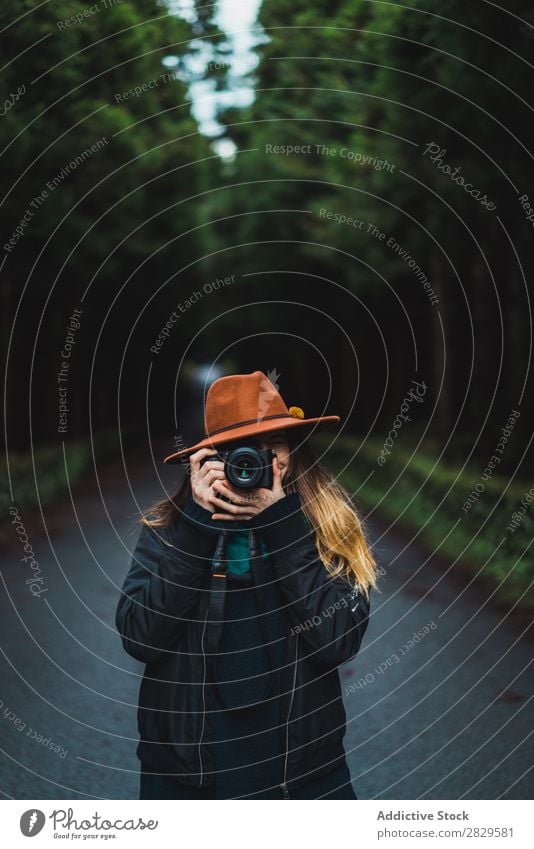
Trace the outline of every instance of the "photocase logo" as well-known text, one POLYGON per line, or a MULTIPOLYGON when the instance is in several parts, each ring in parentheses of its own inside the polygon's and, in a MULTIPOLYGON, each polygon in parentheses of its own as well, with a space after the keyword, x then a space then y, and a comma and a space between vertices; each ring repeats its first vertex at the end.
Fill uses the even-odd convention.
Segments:
POLYGON ((258 402, 258 416, 257 420, 259 423, 266 414, 273 399, 277 394, 279 387, 277 381, 280 376, 279 372, 278 375, 275 368, 267 372, 267 380, 263 379, 260 384, 260 388, 258 402))
POLYGON ((42 829, 45 823, 45 815, 41 810, 35 809, 30 809, 22 814, 20 821, 20 828, 23 835, 28 837, 32 837, 38 834, 42 829))

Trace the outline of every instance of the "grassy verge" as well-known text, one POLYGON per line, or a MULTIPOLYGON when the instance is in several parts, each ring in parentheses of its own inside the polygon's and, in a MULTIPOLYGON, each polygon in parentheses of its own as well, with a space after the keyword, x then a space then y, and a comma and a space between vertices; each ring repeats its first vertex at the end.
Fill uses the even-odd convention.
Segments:
MULTIPOLYGON (((43 508, 66 494, 71 486, 87 472, 93 463, 91 442, 86 437, 66 443, 64 456, 61 442, 36 448, 33 453, 27 452, 9 452, 9 468, 13 497, 10 490, 7 473, 7 461, 5 457, 0 464, 2 476, 0 487, 0 540, 4 537, 5 530, 11 522, 10 508, 13 504, 21 511, 39 511, 39 502, 43 508)), ((118 456, 120 445, 117 430, 113 428, 97 432, 93 436, 94 454, 99 461, 118 456)), ((123 443, 135 437, 136 433, 123 435, 123 443)))
POLYGON ((395 443, 383 466, 377 462, 382 446, 377 440, 366 440, 364 446, 355 438, 341 438, 329 449, 328 439, 316 437, 317 446, 325 448, 329 465, 341 475, 341 480, 355 497, 355 502, 376 510, 378 514, 410 533, 418 532, 417 540, 430 551, 434 551, 452 563, 458 558, 454 568, 476 575, 491 591, 496 590, 494 600, 509 607, 517 601, 524 611, 534 611, 534 594, 532 589, 534 577, 534 508, 534 480, 509 483, 507 479, 496 474, 484 475, 484 469, 473 471, 441 464, 432 450, 424 447, 414 454, 400 443, 395 443))

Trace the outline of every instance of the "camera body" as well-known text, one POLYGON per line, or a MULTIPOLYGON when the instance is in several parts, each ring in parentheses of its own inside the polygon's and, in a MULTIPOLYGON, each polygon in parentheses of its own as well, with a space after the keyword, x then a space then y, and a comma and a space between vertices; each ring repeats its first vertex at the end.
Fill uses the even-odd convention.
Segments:
POLYGON ((201 465, 208 460, 218 460, 224 462, 224 474, 229 483, 240 489, 247 490, 261 487, 270 489, 273 485, 273 472, 272 463, 275 452, 271 449, 259 449, 253 446, 239 445, 226 450, 221 450, 202 461, 201 465))

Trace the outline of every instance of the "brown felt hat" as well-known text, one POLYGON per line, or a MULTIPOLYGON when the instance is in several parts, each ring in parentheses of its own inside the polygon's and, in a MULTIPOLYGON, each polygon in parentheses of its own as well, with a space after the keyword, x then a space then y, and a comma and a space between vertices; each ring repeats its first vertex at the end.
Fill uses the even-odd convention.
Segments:
POLYGON ((204 412, 205 434, 202 440, 194 445, 174 453, 165 458, 164 463, 175 463, 181 458, 205 447, 214 447, 232 441, 275 431, 314 425, 320 427, 340 422, 340 417, 335 415, 310 418, 306 419, 301 408, 294 406, 288 408, 275 386, 263 372, 257 371, 250 374, 226 376, 214 381, 209 388, 206 399, 204 412))

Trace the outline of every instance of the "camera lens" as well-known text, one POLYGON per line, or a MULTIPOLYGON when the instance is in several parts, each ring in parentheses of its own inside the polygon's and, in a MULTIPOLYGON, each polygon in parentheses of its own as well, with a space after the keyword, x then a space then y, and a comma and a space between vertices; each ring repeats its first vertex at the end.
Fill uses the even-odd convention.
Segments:
POLYGON ((228 452, 225 465, 225 474, 230 483, 237 487, 246 489, 255 488, 262 477, 264 466, 261 457, 255 449, 251 448, 237 448, 228 452))

